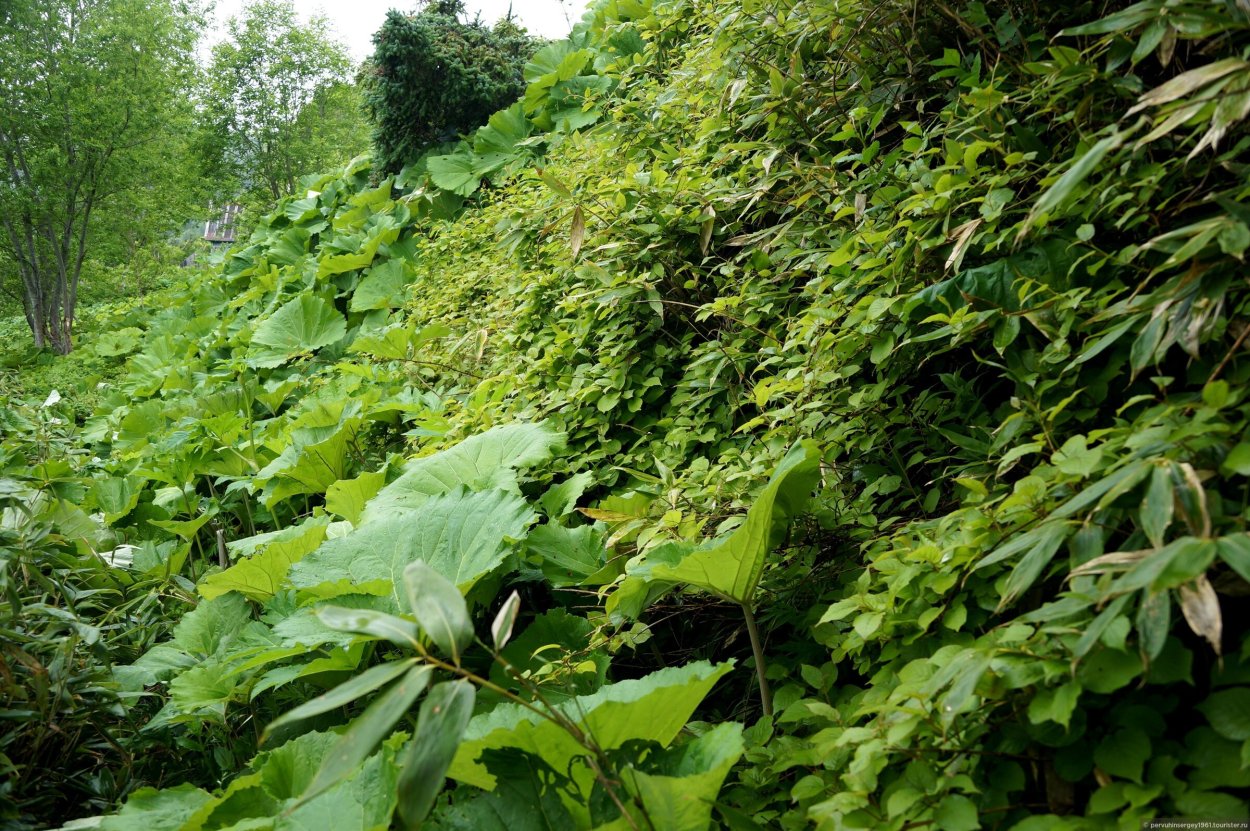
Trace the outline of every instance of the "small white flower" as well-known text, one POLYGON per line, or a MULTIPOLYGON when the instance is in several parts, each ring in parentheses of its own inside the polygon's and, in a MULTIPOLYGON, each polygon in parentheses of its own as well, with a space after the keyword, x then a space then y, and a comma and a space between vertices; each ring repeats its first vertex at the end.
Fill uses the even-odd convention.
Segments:
POLYGON ((53 389, 41 406, 45 408, 52 406, 62 400, 60 393, 55 389, 53 389))

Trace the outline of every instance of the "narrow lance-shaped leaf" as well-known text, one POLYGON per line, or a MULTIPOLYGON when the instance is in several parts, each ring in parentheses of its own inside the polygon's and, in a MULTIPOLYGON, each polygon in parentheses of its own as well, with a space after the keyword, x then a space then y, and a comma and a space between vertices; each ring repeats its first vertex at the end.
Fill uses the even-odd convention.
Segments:
POLYGON ((1141 595, 1137 616, 1136 625, 1139 637, 1139 648, 1147 660, 1153 661, 1161 654, 1169 632, 1171 604, 1169 592, 1165 591, 1159 592, 1146 592, 1141 595))
POLYGON ((316 613, 321 622, 335 630, 370 636, 375 638, 387 640, 401 647, 415 649, 419 641, 419 630, 417 625, 405 619, 392 615, 367 609, 352 609, 333 606, 324 606, 317 609, 316 613))
POLYGON ((1174 512, 1174 499, 1171 473, 1167 467, 1155 467, 1140 507, 1140 519, 1142 528, 1153 546, 1159 548, 1163 546, 1164 533, 1172 521, 1174 512))
POLYGON ((581 249, 585 235, 585 219, 581 206, 574 207, 571 223, 570 236, 571 259, 576 260, 581 249))
POLYGON ((401 679, 375 700, 352 724, 325 757, 312 782, 299 799, 304 803, 328 789, 346 777, 371 754, 378 744, 408 711, 413 703, 428 685, 433 671, 428 666, 415 666, 401 679))
POLYGON ((449 767, 455 756, 473 712, 475 689, 467 680, 436 684, 422 704, 416 732, 406 752, 398 788, 400 796, 398 810, 406 829, 418 829, 432 807, 436 796, 442 788, 449 767))
POLYGON ((472 643, 474 633, 466 602, 456 586, 421 560, 417 560, 404 568, 403 579, 412 611, 419 625, 441 650, 450 657, 455 665, 460 665, 460 657, 466 647, 472 643))
POLYGON ((346 705, 386 684, 416 665, 418 659, 411 658, 377 665, 339 685, 331 690, 291 710, 269 724, 265 730, 266 738, 275 735, 283 728, 346 705))
POLYGON ((1022 238, 1041 216, 1057 208, 1070 197, 1073 192, 1097 167, 1106 155, 1121 145, 1124 137, 1117 131, 1097 142, 1081 156, 1075 160, 1071 167, 1040 196, 1021 226, 1018 238, 1022 238))

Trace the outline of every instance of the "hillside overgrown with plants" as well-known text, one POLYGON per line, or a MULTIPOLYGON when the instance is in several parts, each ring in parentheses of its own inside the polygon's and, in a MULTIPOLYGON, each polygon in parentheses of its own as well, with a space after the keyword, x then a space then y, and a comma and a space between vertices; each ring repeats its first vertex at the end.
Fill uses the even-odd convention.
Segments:
POLYGON ((55 378, 92 377, 51 395, 26 371, 16 388, 38 393, 3 410, 0 538, 3 714, 0 815, 13 826, 126 829, 650 829, 1135 829, 1154 818, 1250 819, 1250 642, 1243 598, 1250 594, 1250 421, 1246 251, 1250 246, 1250 10, 1243 0, 1035 3, 601 0, 567 41, 543 46, 525 67, 525 97, 453 146, 435 146, 391 176, 361 157, 339 172, 310 177, 222 261, 148 301, 116 305, 55 378))

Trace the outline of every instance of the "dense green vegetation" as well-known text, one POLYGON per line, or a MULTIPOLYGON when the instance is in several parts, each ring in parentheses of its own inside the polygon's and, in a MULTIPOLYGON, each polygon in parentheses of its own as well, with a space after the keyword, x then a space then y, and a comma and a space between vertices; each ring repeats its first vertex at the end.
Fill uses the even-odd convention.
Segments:
POLYGON ((97 813, 76 826, 106 829, 667 829, 741 828, 1130 829, 1151 818, 1246 819, 1250 774, 1250 647, 1242 603, 1250 576, 1246 248, 1250 248, 1250 11, 1234 0, 992 4, 603 0, 567 41, 543 47, 524 68, 525 95, 453 147, 426 147, 398 173, 360 157, 338 172, 305 178, 218 267, 187 275, 154 302, 105 309, 85 347, 57 364, 19 371, 1 456, 5 714, 0 810, 19 828, 97 813))

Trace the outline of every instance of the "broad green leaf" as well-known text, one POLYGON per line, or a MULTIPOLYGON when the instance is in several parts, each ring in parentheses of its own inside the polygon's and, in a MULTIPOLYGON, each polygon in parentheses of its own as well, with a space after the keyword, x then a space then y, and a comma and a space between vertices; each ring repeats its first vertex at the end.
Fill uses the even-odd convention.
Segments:
POLYGON ((452 582, 420 559, 406 566, 403 572, 403 580, 411 610, 421 628, 440 649, 458 666, 464 650, 473 642, 474 636, 473 624, 464 597, 452 582))
POLYGON ((1114 732, 1102 740, 1094 753, 1094 762, 1106 773, 1141 784, 1143 769, 1151 754, 1151 742, 1147 734, 1137 727, 1130 726, 1114 732))
POLYGON ((400 799, 398 811, 407 828, 418 829, 433 806, 435 798, 442 789, 447 772, 473 713, 476 689, 466 679, 435 685, 422 704, 416 731, 405 753, 399 784, 400 799))
POLYGON ((223 652, 240 637, 252 621, 250 608, 243 596, 236 594, 228 594, 199 603, 195 609, 183 616, 173 631, 173 644, 192 656, 207 657, 223 652))
POLYGON ((1103 452, 1101 448, 1087 449, 1085 436, 1078 435, 1070 438, 1064 444, 1052 457, 1052 461, 1063 473, 1083 477, 1087 477, 1098 468, 1102 460, 1103 452))
POLYGON ((215 799, 211 794, 190 784, 183 784, 173 788, 158 790, 146 787, 137 790, 130 794, 121 810, 116 815, 103 818, 97 827, 103 831, 179 831, 192 816, 215 799))
POLYGON ((1231 568, 1246 581, 1250 583, 1250 534, 1240 533, 1222 537, 1216 540, 1217 555, 1231 568))
POLYGON ((249 767, 255 772, 235 779, 209 814, 196 815, 201 822, 187 827, 266 831, 339 831, 343 829, 378 829, 388 827, 395 804, 398 772, 396 761, 403 735, 384 741, 380 750, 369 757, 355 775, 307 801, 301 801, 300 794, 307 790, 321 764, 329 757, 341 737, 331 733, 307 733, 270 751, 258 754, 249 767))
POLYGON ((348 349, 348 353, 361 353, 385 360, 404 360, 408 358, 414 331, 411 324, 398 323, 388 326, 380 330, 367 330, 362 327, 361 333, 354 339, 348 349))
POLYGON ((564 80, 574 77, 580 73, 592 57, 591 51, 586 49, 578 49, 568 40, 552 42, 536 52, 525 66, 523 71, 525 80, 532 84, 546 80, 549 87, 559 80, 564 80))
POLYGON ((387 473, 385 468, 375 472, 366 472, 352 479, 341 479, 330 485, 325 492, 325 500, 326 510, 339 516, 354 524, 358 524, 361 515, 368 500, 375 496, 385 483, 387 473))
POLYGON ((554 485, 539 498, 538 503, 546 516, 552 519, 559 519, 571 513, 586 490, 594 484, 594 475, 588 471, 573 476, 561 483, 554 485))
POLYGON ((466 146, 453 153, 429 157, 425 163, 432 182, 438 187, 461 196, 469 196, 478 189, 481 179, 478 173, 478 165, 473 153, 466 146))
MULTIPOLYGON (((251 701, 255 701, 269 690, 276 689, 301 679, 328 673, 354 672, 359 666, 366 647, 370 646, 365 639, 354 638, 342 648, 330 650, 329 654, 303 663, 283 665, 271 668, 258 677, 251 687, 249 695, 251 701)), ((264 652, 245 663, 259 660, 267 656, 264 652)), ((308 655, 307 649, 302 649, 295 655, 308 655)), ((285 660, 276 656, 274 660, 285 660)), ((262 662, 260 667, 270 662, 262 662)), ((235 672, 241 672, 236 666, 235 672)))
POLYGON ((1175 802, 1177 813, 1189 819, 1224 820, 1243 820, 1250 819, 1250 811, 1244 798, 1218 791, 1202 791, 1189 788, 1177 796, 1175 802))
POLYGON ((753 503, 743 523, 723 540, 717 540, 686 553, 676 546, 666 547, 664 560, 650 556, 637 573, 651 580, 688 583, 745 605, 751 603, 769 551, 778 543, 790 520, 803 510, 818 479, 821 452, 814 442, 804 441, 794 446, 775 470, 768 484, 753 503))
POLYGON ((284 727, 346 705, 390 682, 416 665, 418 659, 404 659, 374 666, 323 694, 285 713, 265 727, 265 736, 274 735, 284 727))
POLYGON ((362 402, 352 401, 334 406, 322 406, 300 419, 300 425, 291 431, 288 443, 278 457, 259 471, 253 479, 253 484, 263 486, 262 497, 268 508, 291 496, 301 494, 321 494, 347 474, 353 447, 360 432, 365 429, 362 402))
POLYGON ((258 325, 252 336, 248 354, 248 364, 262 368, 276 367, 295 357, 310 354, 343 338, 346 333, 346 321, 329 303, 315 295, 305 292, 285 304, 258 325))
POLYGON ((558 795, 567 781, 539 759, 519 751, 491 750, 483 754, 486 766, 497 779, 494 791, 484 792, 470 799, 462 790, 446 809, 436 813, 438 831, 575 831, 578 826, 558 795))
POLYGON ((974 831, 981 828, 976 803, 967 797, 959 794, 952 794, 944 797, 934 813, 935 827, 943 831, 974 831))
POLYGON ((565 437, 542 424, 517 423, 497 427, 467 439, 449 449, 409 462, 401 476, 381 490, 366 506, 360 522, 365 524, 415 508, 431 497, 466 486, 472 490, 484 490, 489 488, 516 489, 518 472, 546 462, 556 449, 563 446, 565 437))
MULTIPOLYGON (((711 826, 713 806, 725 777, 744 752, 741 725, 730 722, 720 724, 692 741, 649 756, 644 765, 624 768, 620 774, 628 792, 640 798, 652 827, 669 831, 705 831, 711 826)), ((596 831, 620 831, 647 826, 640 815, 635 815, 633 823, 623 817, 616 821, 599 827, 596 831)))
POLYGON ((355 288, 350 305, 350 310, 355 312, 387 308, 397 308, 403 305, 405 289, 413 279, 412 267, 405 260, 391 259, 379 265, 374 265, 355 288))
POLYGON ((205 513, 189 520, 165 520, 149 519, 148 524, 167 531, 187 541, 194 539, 199 530, 213 518, 213 514, 205 513))
POLYGON ((94 341, 94 349, 97 354, 107 357, 115 357, 131 353, 139 347, 143 332, 139 329, 132 326, 103 333, 94 341))
POLYGON ((607 569, 607 533, 590 526, 565 527, 548 523, 534 528, 526 538, 526 552, 531 560, 536 556, 544 575, 552 585, 558 587, 590 584, 601 585, 612 582, 620 571, 620 567, 607 569))
POLYGON ((417 698, 427 687, 431 679, 432 668, 424 666, 415 666, 407 674, 372 702, 362 715, 356 719, 325 756, 312 781, 300 797, 300 803, 306 803, 346 778, 367 758, 398 721, 407 713, 417 698))
POLYGON ((219 721, 224 720, 226 706, 234 696, 237 683, 230 670, 218 660, 206 661, 175 676, 169 683, 170 701, 179 712, 213 717, 219 721))
POLYGON ((282 209, 283 214, 294 224, 302 223, 319 215, 317 200, 316 196, 291 200, 285 203, 282 209))
POLYGON ((271 534, 269 543, 261 543, 259 552, 240 560, 233 566, 204 578, 197 587, 201 595, 209 600, 231 591, 236 591, 251 599, 263 602, 274 596, 282 587, 290 567, 319 546, 325 538, 328 518, 323 517, 271 534))
POLYGON ((1126 686, 1141 674, 1143 669, 1142 661, 1137 654, 1115 649, 1104 648, 1082 662, 1078 670, 1077 677, 1084 688, 1096 693, 1109 694, 1126 686))
POLYGON ((388 608, 394 612, 408 607, 402 584, 403 570, 411 563, 420 559, 466 593, 476 581, 502 564, 511 548, 511 540, 521 540, 535 515, 521 497, 499 490, 472 492, 462 489, 432 497, 415 510, 363 525, 342 538, 331 539, 291 568, 289 581, 297 588, 313 590, 328 583, 328 587, 312 594, 328 598, 342 593, 361 593, 389 597, 388 608))
POLYGON ((519 102, 506 109, 498 111, 490 117, 487 125, 479 129, 473 136, 474 151, 480 155, 493 154, 511 154, 517 152, 517 144, 529 136, 533 130, 533 125, 525 116, 523 105, 519 102))
POLYGON ((1034 724, 1040 724, 1046 721, 1052 721, 1061 725, 1067 729, 1081 694, 1081 687, 1076 681, 1071 681, 1061 686, 1041 690, 1030 700, 1027 713, 1029 721, 1034 724))
POLYGON ((1240 476, 1250 476, 1250 443, 1242 442, 1232 448, 1221 464, 1221 469, 1226 472, 1230 472, 1240 476))
POLYGON ((307 228, 297 227, 291 227, 283 231, 281 235, 275 238, 264 255, 271 265, 291 265, 307 254, 311 235, 307 228))
MULTIPOLYGON (((714 665, 701 661, 683 666, 663 669, 640 679, 617 682, 589 695, 577 697, 554 705, 594 739, 599 746, 608 751, 632 739, 651 740, 668 745, 718 679, 732 668, 731 662, 714 665)), ((556 771, 568 770, 570 761, 586 752, 563 728, 516 704, 502 704, 489 712, 472 719, 448 775, 460 781, 491 790, 495 779, 477 759, 484 749, 513 747, 539 756, 556 771)), ((574 776, 585 795, 589 793, 592 777, 584 768, 575 768, 574 776)))
POLYGON ((373 250, 366 250, 343 254, 324 256, 319 259, 317 277, 321 279, 362 269, 369 267, 375 258, 376 245, 373 250))
POLYGON ((89 495, 90 502, 104 515, 105 522, 111 525, 131 512, 137 505, 147 480, 138 476, 99 478, 92 483, 89 495))

